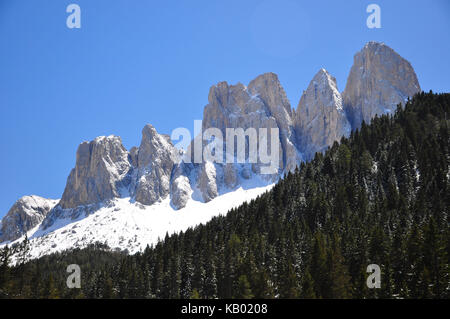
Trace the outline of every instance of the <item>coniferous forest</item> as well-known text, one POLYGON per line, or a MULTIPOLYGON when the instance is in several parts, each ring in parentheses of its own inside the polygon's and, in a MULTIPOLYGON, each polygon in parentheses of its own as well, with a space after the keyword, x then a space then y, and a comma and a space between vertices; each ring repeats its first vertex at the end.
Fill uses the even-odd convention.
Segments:
POLYGON ((314 159, 286 176, 269 192, 207 223, 179 234, 168 236, 156 245, 136 255, 111 250, 100 243, 88 247, 45 256, 36 260, 27 261, 27 240, 18 246, 3 249, 0 253, 0 297, 7 298, 450 298, 449 258, 450 254, 450 231, 448 217, 450 203, 449 138, 450 94, 435 94, 431 92, 418 94, 392 115, 377 117, 331 147, 325 154, 317 153, 314 159), (68 264, 78 264, 81 269, 81 289, 69 289, 66 285, 68 264), (381 270, 381 288, 369 289, 366 284, 369 264, 378 264, 381 270), (12 251, 19 257, 14 267, 11 262, 12 251))

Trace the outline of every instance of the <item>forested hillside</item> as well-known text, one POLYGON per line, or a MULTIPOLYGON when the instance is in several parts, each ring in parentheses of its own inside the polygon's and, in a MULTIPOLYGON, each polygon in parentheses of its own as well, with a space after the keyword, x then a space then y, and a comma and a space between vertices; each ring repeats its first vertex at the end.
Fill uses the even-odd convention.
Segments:
POLYGON ((2 250, 0 258, 0 296, 12 298, 70 298, 74 297, 105 298, 450 298, 449 260, 450 252, 450 230, 448 222, 450 173, 449 132, 450 94, 420 93, 393 115, 379 117, 334 145, 324 154, 318 153, 311 162, 302 164, 295 172, 286 176, 268 193, 206 224, 176 235, 168 236, 154 247, 149 247, 142 253, 130 256, 109 250, 101 245, 47 256, 12 267, 7 266, 11 250, 2 250), (81 289, 67 289, 66 284, 66 266, 73 263, 79 264, 82 272, 81 289), (382 270, 381 289, 368 289, 366 285, 368 264, 378 264, 382 270))

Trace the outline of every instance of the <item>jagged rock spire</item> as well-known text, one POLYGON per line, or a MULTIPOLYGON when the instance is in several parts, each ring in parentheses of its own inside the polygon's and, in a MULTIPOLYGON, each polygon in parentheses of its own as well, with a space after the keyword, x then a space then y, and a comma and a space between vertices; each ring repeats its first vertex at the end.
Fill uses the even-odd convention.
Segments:
POLYGON ((363 49, 354 56, 354 62, 347 80, 347 84, 343 93, 343 104, 353 128, 359 128, 363 120, 367 123, 376 115, 380 115, 393 112, 395 111, 397 104, 405 102, 407 98, 421 91, 417 77, 411 64, 392 49, 383 43, 375 42, 370 42, 365 45, 363 49))
POLYGON ((342 102, 342 98, 337 88, 336 79, 329 74, 326 70, 321 68, 311 81, 306 91, 303 92, 299 104, 295 113, 295 127, 297 138, 297 146, 304 155, 306 160, 312 158, 316 152, 323 151, 335 141, 337 141, 343 136, 348 136, 350 132, 350 126, 343 111, 342 102))
POLYGON ((114 136, 101 136, 90 142, 85 142, 81 143, 77 150, 75 167, 71 172, 68 178, 65 190, 59 204, 62 208, 74 208, 81 205, 87 205, 97 203, 109 199, 120 196, 120 188, 126 184, 126 177, 131 167, 127 150, 122 144, 120 137, 114 136))

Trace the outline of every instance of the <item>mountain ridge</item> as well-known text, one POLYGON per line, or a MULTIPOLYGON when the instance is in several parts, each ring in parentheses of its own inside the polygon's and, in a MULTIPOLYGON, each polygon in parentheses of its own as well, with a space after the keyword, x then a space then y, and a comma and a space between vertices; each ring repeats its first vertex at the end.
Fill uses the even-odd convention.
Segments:
MULTIPOLYGON (((304 92, 296 109, 292 109, 277 75, 270 72, 259 75, 246 86, 242 84, 230 85, 226 82, 220 82, 209 89, 208 103, 205 107, 202 125, 203 130, 214 127, 224 132, 226 128, 275 128, 279 130, 279 163, 278 173, 271 175, 261 174, 261 163, 223 164, 205 161, 201 163, 176 162, 180 155, 170 140, 149 124, 143 128, 141 146, 126 150, 118 136, 99 137, 89 142, 82 142, 77 151, 77 159, 75 167, 70 174, 61 200, 46 213, 43 220, 30 222, 28 229, 38 226, 42 234, 61 218, 79 219, 82 214, 86 217, 96 212, 104 205, 128 197, 130 205, 149 206, 164 202, 168 198, 173 211, 183 209, 191 200, 207 203, 224 194, 235 191, 240 186, 249 184, 262 188, 270 186, 285 174, 295 169, 301 162, 310 160, 316 152, 322 152, 343 136, 348 136, 351 129, 358 128, 367 116, 380 115, 392 110, 408 96, 421 91, 416 76, 409 63, 384 44, 370 41, 355 57, 344 92, 340 93, 337 89, 336 81, 324 68, 320 69, 304 92), (387 72, 392 65, 401 65, 397 68, 392 68, 394 75, 387 72), (386 96, 381 107, 379 96, 386 96), (377 68, 382 66, 382 72, 376 72, 377 68), (356 72, 362 68, 363 72, 356 72)), ((2 222, 0 243, 18 239, 2 222)))

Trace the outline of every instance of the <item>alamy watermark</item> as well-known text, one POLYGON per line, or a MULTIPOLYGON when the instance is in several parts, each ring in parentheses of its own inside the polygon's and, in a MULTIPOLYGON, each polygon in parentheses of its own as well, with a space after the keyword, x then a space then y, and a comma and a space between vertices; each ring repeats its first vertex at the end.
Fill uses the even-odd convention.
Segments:
POLYGON ((81 9, 79 5, 75 4, 69 4, 66 9, 66 12, 71 14, 67 17, 66 22, 66 24, 69 29, 77 28, 77 29, 81 28, 81 9))
POLYGON ((75 264, 72 264, 67 267, 66 271, 71 274, 67 277, 66 284, 69 289, 77 288, 81 288, 81 270, 79 265, 75 264))
POLYGON ((370 274, 367 279, 366 284, 369 289, 377 288, 381 288, 381 270, 379 265, 375 264, 371 264, 367 266, 366 272, 370 274))
POLYGON ((375 4, 371 4, 367 6, 366 11, 367 13, 371 13, 368 17, 366 21, 366 23, 367 27, 371 29, 376 28, 381 28, 381 9, 379 5, 375 4))
POLYGON ((171 137, 172 141, 180 140, 174 147, 186 150, 186 153, 178 160, 187 163, 194 163, 211 162, 224 164, 225 163, 250 163, 254 164, 258 163, 266 165, 261 167, 261 174, 274 174, 278 172, 280 155, 280 145, 279 128, 254 128, 250 127, 245 129, 241 128, 225 128, 225 138, 222 129, 211 127, 202 131, 202 120, 194 120, 194 137, 193 141, 189 130, 185 128, 177 128, 172 132, 171 137))

